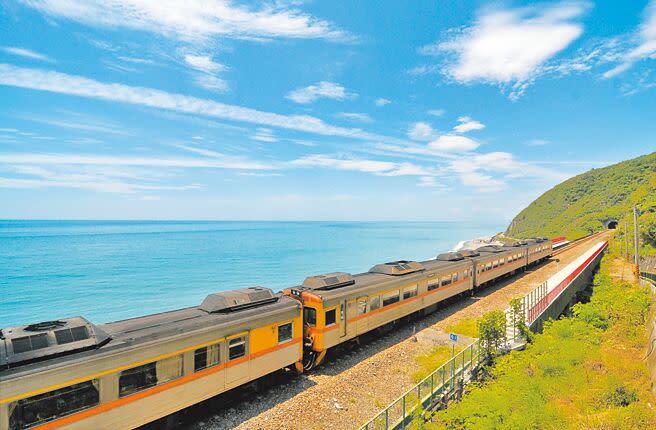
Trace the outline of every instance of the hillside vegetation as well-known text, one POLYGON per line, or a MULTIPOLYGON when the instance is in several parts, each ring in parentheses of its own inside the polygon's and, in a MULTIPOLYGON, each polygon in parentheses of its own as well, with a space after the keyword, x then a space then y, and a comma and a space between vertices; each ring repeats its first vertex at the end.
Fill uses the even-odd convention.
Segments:
MULTIPOLYGON (((604 228, 604 223, 610 219, 620 220, 629 219, 628 214, 635 204, 643 213, 640 219, 642 240, 646 250, 653 254, 656 250, 656 152, 606 167, 592 170, 567 180, 546 192, 517 215, 506 231, 507 236, 519 238, 538 236, 554 237, 564 235, 571 240, 604 228)), ((631 217, 630 226, 634 223, 631 217)))

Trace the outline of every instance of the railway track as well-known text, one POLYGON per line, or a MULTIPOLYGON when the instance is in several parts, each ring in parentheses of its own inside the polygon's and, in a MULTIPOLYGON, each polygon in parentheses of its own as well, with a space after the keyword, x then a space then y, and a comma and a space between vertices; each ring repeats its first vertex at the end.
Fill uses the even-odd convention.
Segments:
POLYGON ((598 237, 603 234, 608 232, 608 230, 602 230, 600 232, 585 236, 570 242, 570 243, 554 251, 553 252, 552 256, 555 256, 572 249, 582 244, 598 237))

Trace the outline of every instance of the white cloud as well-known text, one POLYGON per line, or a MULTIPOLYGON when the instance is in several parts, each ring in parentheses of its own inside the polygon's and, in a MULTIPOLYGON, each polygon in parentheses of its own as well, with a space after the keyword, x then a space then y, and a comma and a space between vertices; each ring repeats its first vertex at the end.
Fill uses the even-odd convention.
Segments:
POLYGON ((445 109, 433 109, 428 111, 428 114, 437 117, 442 117, 445 113, 446 112, 445 109))
POLYGON ((467 116, 463 116, 456 119, 460 124, 455 126, 453 130, 459 133, 465 133, 471 131, 484 129, 485 125, 467 116))
POLYGON ((321 167, 349 171, 355 171, 383 176, 426 176, 431 174, 424 167, 409 163, 399 163, 395 162, 374 160, 351 158, 337 158, 320 154, 306 156, 290 162, 290 165, 304 167, 321 167))
POLYGON ((135 133, 121 125, 105 119, 101 119, 88 115, 73 112, 63 111, 63 115, 56 117, 46 117, 28 114, 16 114, 14 116, 20 119, 64 129, 68 129, 123 136, 134 136, 135 133))
POLYGON ((621 74, 628 70, 638 61, 649 58, 656 59, 656 0, 652 0, 647 6, 644 12, 644 17, 643 21, 640 25, 637 33, 634 37, 635 40, 633 48, 629 50, 621 56, 621 63, 603 74, 603 78, 612 78, 621 74))
POLYGON ((2 47, 1 49, 7 53, 31 59, 48 62, 54 61, 49 57, 45 55, 28 49, 17 47, 2 47))
POLYGON ((135 57, 121 56, 117 56, 118 59, 123 61, 138 64, 154 64, 154 61, 149 59, 135 57))
POLYGON ((519 97, 533 79, 541 73, 541 69, 546 62, 566 48, 582 34, 583 27, 579 20, 588 8, 587 3, 575 2, 564 2, 553 5, 541 7, 526 7, 515 9, 489 9, 480 14, 474 25, 458 32, 449 40, 420 48, 420 53, 427 55, 441 55, 446 53, 448 57, 444 72, 457 83, 473 83, 480 82, 512 87, 511 98, 519 97))
POLYGON ((265 170, 274 169, 275 165, 224 156, 220 158, 205 159, 195 158, 159 158, 92 155, 64 154, 35 154, 23 153, 19 154, 3 153, 0 157, 0 164, 17 165, 79 165, 112 166, 170 167, 189 168, 209 168, 255 170, 265 170))
POLYGON ((364 113, 348 112, 342 112, 335 114, 336 117, 343 118, 352 121, 364 123, 371 123, 375 121, 371 118, 368 114, 364 113))
POLYGON ((349 94, 343 86, 336 83, 321 81, 319 83, 305 87, 296 89, 288 93, 285 97, 288 99, 300 104, 306 104, 311 103, 320 98, 326 98, 340 101, 356 97, 356 94, 349 94))
POLYGON ((416 76, 420 76, 436 74, 442 72, 442 67, 435 65, 421 65, 408 70, 407 74, 414 77, 416 76))
POLYGON ((187 54, 184 56, 184 60, 187 64, 196 69, 206 73, 215 73, 220 72, 225 70, 225 66, 221 64, 214 61, 211 56, 203 55, 197 55, 187 54))
POLYGON ((50 166, 46 167, 27 165, 14 165, 9 168, 21 177, 0 177, 0 188, 21 188, 25 189, 38 188, 63 188, 84 189, 99 192, 129 194, 147 191, 186 191, 200 188, 199 184, 181 185, 164 185, 157 182, 160 176, 159 174, 152 175, 148 170, 107 168, 96 166, 50 166))
POLYGON ((481 145, 474 140, 464 136, 456 135, 442 135, 428 144, 429 148, 438 151, 461 152, 473 151, 481 145))
POLYGON ((473 154, 450 161, 450 169, 457 174, 464 184, 475 188, 480 191, 495 192, 507 187, 503 178, 534 177, 542 180, 561 181, 569 176, 565 173, 544 168, 534 164, 515 160, 512 154, 505 152, 492 152, 483 154, 473 154), (491 174, 501 175, 501 178, 491 176, 491 174))
POLYGON ((542 146, 549 145, 551 142, 547 140, 541 139, 533 139, 526 142, 526 145, 531 146, 542 146))
POLYGON ((74 0, 23 0, 23 3, 50 16, 76 21, 86 25, 113 28, 126 28, 150 32, 187 41, 202 41, 219 36, 258 40, 276 38, 317 38, 337 40, 348 39, 348 34, 327 21, 315 18, 299 10, 291 8, 280 2, 266 3, 257 10, 228 0, 74 0))
POLYGON ((441 185, 437 182, 435 177, 429 176, 425 176, 427 177, 421 177, 419 178, 419 182, 417 184, 418 187, 441 187, 441 185))
POLYGON ((222 92, 226 91, 229 87, 228 82, 221 78, 216 76, 205 74, 199 74, 194 78, 197 85, 201 87, 211 91, 222 92))
POLYGON ((407 134, 409 138, 414 140, 421 141, 429 141, 437 138, 438 134, 436 130, 433 129, 431 125, 425 122, 416 122, 411 125, 409 129, 407 134))
POLYGON ((255 124, 294 130, 310 133, 370 140, 375 139, 390 140, 394 139, 367 133, 361 130, 333 126, 315 117, 304 115, 283 115, 239 106, 220 103, 209 99, 202 99, 145 87, 137 87, 114 83, 104 83, 79 76, 37 69, 22 68, 0 63, 0 85, 10 86, 106 100, 180 112, 255 124))
POLYGON ((212 57, 208 55, 187 54, 183 56, 184 61, 186 64, 199 72, 195 74, 194 80, 198 86, 211 91, 222 92, 227 91, 229 86, 226 80, 217 75, 221 72, 225 71, 227 69, 224 65, 214 61, 212 57))
POLYGON ((266 128, 257 128, 256 132, 251 136, 251 139, 264 142, 277 142, 278 138, 274 134, 272 129, 266 128))
POLYGON ((375 100, 375 105, 379 107, 382 107, 387 105, 391 103, 391 101, 387 99, 383 98, 379 98, 375 100))
POLYGON ((315 147, 319 145, 315 142, 310 141, 301 139, 290 139, 290 143, 291 142, 298 145, 309 147, 315 147))
POLYGON ((192 146, 183 144, 176 144, 172 146, 174 146, 177 148, 194 153, 213 158, 222 158, 226 156, 221 153, 211 150, 192 146))

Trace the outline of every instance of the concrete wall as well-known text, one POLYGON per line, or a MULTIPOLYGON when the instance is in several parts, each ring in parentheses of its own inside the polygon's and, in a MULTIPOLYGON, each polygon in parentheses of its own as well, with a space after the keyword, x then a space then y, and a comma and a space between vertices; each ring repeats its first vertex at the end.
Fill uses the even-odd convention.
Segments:
POLYGON ((541 332, 544 322, 550 319, 556 319, 570 306, 576 303, 576 295, 590 285, 593 277, 605 252, 600 252, 585 269, 572 281, 568 287, 564 289, 560 295, 555 298, 529 327, 532 332, 541 332))

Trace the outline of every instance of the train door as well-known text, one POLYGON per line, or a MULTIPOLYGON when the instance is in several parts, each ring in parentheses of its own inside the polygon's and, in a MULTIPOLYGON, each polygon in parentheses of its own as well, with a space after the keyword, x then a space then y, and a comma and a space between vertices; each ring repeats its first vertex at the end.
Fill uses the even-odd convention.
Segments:
POLYGON ((359 335, 368 331, 368 319, 365 315, 367 311, 368 296, 362 296, 357 299, 357 307, 356 312, 357 324, 356 322, 357 330, 357 334, 359 335))
POLYGON ((340 337, 342 337, 346 336, 347 332, 347 323, 346 312, 347 314, 346 302, 347 301, 343 300, 340 305, 340 337))
POLYGON ((231 388, 248 380, 250 376, 250 362, 249 358, 250 350, 250 337, 248 332, 244 332, 233 336, 228 337, 227 341, 226 384, 226 388, 231 388))

